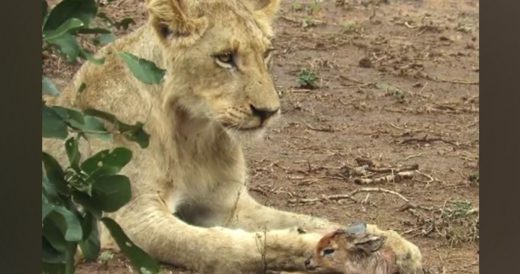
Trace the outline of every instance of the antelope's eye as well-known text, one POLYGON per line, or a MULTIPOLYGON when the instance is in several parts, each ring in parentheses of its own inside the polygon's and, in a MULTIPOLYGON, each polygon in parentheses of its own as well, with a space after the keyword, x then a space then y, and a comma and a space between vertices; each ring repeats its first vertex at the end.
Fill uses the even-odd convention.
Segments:
POLYGON ((326 248, 328 249, 324 249, 322 252, 324 257, 325 256, 330 255, 334 253, 335 249, 330 248, 326 248))
POLYGON ((214 55, 214 57, 219 64, 224 65, 234 65, 234 57, 232 52, 224 52, 222 53, 221 53, 214 55))

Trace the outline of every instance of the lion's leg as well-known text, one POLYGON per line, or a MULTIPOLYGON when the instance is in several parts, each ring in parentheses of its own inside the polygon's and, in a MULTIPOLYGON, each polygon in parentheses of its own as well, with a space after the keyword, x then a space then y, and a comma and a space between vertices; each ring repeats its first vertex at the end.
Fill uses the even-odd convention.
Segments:
MULTIPOLYGON (((323 219, 302 214, 291 213, 258 204, 246 191, 238 200, 234 216, 231 219, 230 226, 249 230, 276 229, 295 227, 310 231, 317 230, 321 232, 324 230, 330 230, 343 226, 323 219)), ((391 230, 381 230, 376 225, 370 224, 367 227, 368 232, 377 235, 383 235, 387 237, 386 245, 390 246, 395 252, 397 256, 397 263, 402 273, 422 273, 422 267, 421 263, 422 257, 419 249, 396 232, 391 230)))
POLYGON ((114 217, 131 239, 138 245, 154 257, 161 261, 173 264, 182 265, 202 273, 260 273, 265 269, 274 270, 296 271, 305 270, 304 261, 309 256, 321 235, 310 233, 301 234, 295 229, 249 232, 243 230, 218 227, 207 228, 192 226, 173 216, 156 195, 141 195, 119 211, 114 217))
POLYGON ((271 229, 298 228, 311 231, 316 230, 339 228, 341 225, 333 223, 325 219, 302 214, 294 213, 280 210, 262 205, 255 201, 246 191, 242 191, 236 202, 236 205, 232 217, 230 217, 226 226, 230 227, 239 228, 251 231, 258 231, 264 229, 271 229))

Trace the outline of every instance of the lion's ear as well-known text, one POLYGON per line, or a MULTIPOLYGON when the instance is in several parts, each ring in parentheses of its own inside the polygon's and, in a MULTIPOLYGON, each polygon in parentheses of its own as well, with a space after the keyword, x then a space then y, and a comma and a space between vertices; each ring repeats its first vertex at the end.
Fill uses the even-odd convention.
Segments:
POLYGON ((281 1, 282 0, 243 0, 244 3, 249 6, 250 9, 254 11, 255 17, 262 20, 266 21, 270 21, 273 19, 275 15, 278 11, 281 1))
POLYGON ((273 36, 272 26, 272 22, 275 16, 278 11, 280 6, 281 0, 241 0, 248 8, 252 13, 259 27, 269 36, 273 36))
POLYGON ((193 35, 200 34, 205 30, 207 23, 205 19, 201 17, 193 17, 190 13, 189 1, 177 0, 147 0, 146 3, 150 16, 151 22, 157 33, 162 39, 168 39, 178 37, 185 37, 193 35))
POLYGON ((256 12, 257 16, 262 16, 265 18, 267 18, 272 19, 278 11, 280 6, 281 0, 266 0, 262 2, 267 2, 265 6, 263 6, 258 10, 256 12))

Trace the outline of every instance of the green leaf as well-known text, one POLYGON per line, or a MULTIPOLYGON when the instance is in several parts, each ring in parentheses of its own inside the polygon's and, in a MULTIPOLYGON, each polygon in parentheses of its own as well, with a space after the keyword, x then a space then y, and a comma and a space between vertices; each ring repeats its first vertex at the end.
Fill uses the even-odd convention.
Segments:
POLYGON ((51 107, 53 111, 59 115, 62 119, 62 120, 66 122, 70 127, 78 129, 82 128, 85 122, 84 119, 84 114, 76 110, 58 106, 54 106, 52 107, 51 107))
POLYGON ((96 64, 103 65, 105 58, 96 59, 91 53, 79 46, 76 40, 72 35, 72 31, 79 29, 78 32, 85 33, 91 33, 110 32, 107 30, 98 28, 90 29, 82 29, 84 23, 80 20, 76 18, 70 18, 58 28, 53 30, 44 31, 43 35, 44 41, 56 46, 57 46, 61 53, 67 57, 69 61, 74 61, 79 56, 84 58, 96 64))
POLYGON ((67 170, 71 173, 67 174, 69 175, 68 182, 71 187, 75 190, 89 194, 91 193, 91 180, 88 180, 86 175, 85 175, 81 173, 77 173, 72 170, 67 170))
POLYGON ((57 28, 70 18, 77 18, 83 22, 85 26, 88 26, 90 22, 97 12, 97 6, 95 0, 63 0, 51 11, 48 17, 47 21, 45 25, 44 30, 52 30, 57 28))
POLYGON ((45 194, 42 191, 42 221, 54 210, 55 206, 49 202, 45 194))
POLYGON ((143 128, 144 124, 140 122, 138 122, 134 125, 130 125, 122 124, 120 126, 120 130, 124 137, 129 140, 138 143, 141 148, 145 148, 148 147, 149 143, 149 139, 150 135, 146 132, 145 132, 143 128))
POLYGON ((83 236, 81 224, 77 216, 66 208, 60 206, 56 206, 53 212, 49 214, 46 220, 50 219, 50 220, 54 222, 63 234, 66 241, 71 242, 77 242, 81 241, 83 236))
POLYGON ((103 123, 103 122, 95 117, 88 115, 84 116, 85 121, 84 126, 81 128, 87 136, 94 137, 103 140, 107 141, 111 141, 112 139, 112 135, 108 132, 103 123))
POLYGON ((73 195, 74 201, 82 206, 91 214, 96 218, 98 219, 102 217, 102 210, 99 206, 95 204, 95 200, 91 199, 93 198, 87 194, 83 192, 77 191, 73 191, 73 195))
POLYGON ((116 39, 116 36, 111 33, 107 33, 109 34, 100 34, 95 40, 98 45, 103 46, 108 44, 112 42, 116 39))
POLYGON ((44 165, 45 174, 49 181, 52 186, 61 194, 67 196, 70 192, 67 186, 67 182, 64 179, 64 173, 60 165, 55 158, 46 152, 42 152, 42 161, 44 165))
POLYGON ((111 151, 107 150, 104 150, 97 153, 83 162, 81 165, 81 169, 91 177, 102 175, 115 175, 130 161, 132 157, 132 153, 129 149, 122 147, 118 147, 111 151))
POLYGON ((42 266, 42 273, 45 274, 65 274, 66 272, 66 266, 65 264, 47 263, 43 263, 42 266))
POLYGON ((81 156, 78 145, 78 141, 79 137, 70 137, 65 143, 66 152, 69 160, 70 166, 77 171, 79 171, 79 163, 81 156))
POLYGON ((114 124, 120 133, 127 139, 135 142, 139 144, 141 148, 146 148, 149 144, 149 139, 150 135, 146 132, 145 132, 143 128, 144 124, 138 121, 135 125, 130 125, 122 122, 117 119, 115 115, 105 112, 94 109, 87 109, 83 112, 89 115, 98 117, 108 121, 114 124))
POLYGON ((54 205, 51 204, 47 202, 42 204, 42 222, 54 209, 54 205))
POLYGON ((161 82, 165 74, 165 70, 159 68, 152 62, 145 59, 140 58, 130 53, 126 52, 120 52, 119 55, 125 62, 132 73, 137 79, 146 84, 157 84, 161 82))
POLYGON ((59 91, 53 82, 48 78, 44 76, 42 76, 42 90, 43 94, 46 94, 54 96, 58 96, 60 92, 59 91))
POLYGON ((42 13, 42 27, 44 26, 47 19, 48 13, 48 5, 46 0, 42 0, 42 7, 41 5, 42 13))
POLYGON ((68 33, 67 33, 63 35, 54 39, 49 39, 45 41, 49 43, 50 44, 56 46, 61 54, 66 58, 68 62, 73 63, 74 63, 81 52, 80 46, 79 45, 74 36, 68 33))
POLYGON ((84 226, 83 224, 84 231, 87 237, 81 242, 79 244, 80 247, 86 260, 90 261, 94 261, 98 257, 100 250, 100 241, 98 229, 97 224, 98 226, 97 220, 88 213, 84 220, 84 226), (88 233, 87 231, 88 228, 88 233))
POLYGON ((52 109, 46 106, 42 106, 42 137, 47 138, 55 138, 64 139, 68 136, 67 125, 59 115, 52 109))
POLYGON ((48 219, 45 219, 42 225, 42 236, 45 241, 56 251, 61 252, 65 252, 66 250, 66 241, 63 234, 58 226, 51 218, 46 218, 48 219))
POLYGON ((82 225, 83 237, 82 241, 83 241, 89 238, 92 232, 97 226, 97 220, 93 215, 88 212, 85 212, 80 219, 81 225, 82 225))
POLYGON ((89 115, 98 117, 105 120, 109 121, 109 122, 117 124, 117 123, 121 123, 116 117, 116 116, 110 113, 105 112, 98 110, 89 108, 89 109, 84 110, 84 113, 89 115))
POLYGON ((55 205, 62 205, 62 202, 57 190, 55 186, 53 185, 45 174, 45 172, 42 172, 42 195, 45 199, 48 202, 55 205))
POLYGON ((130 180, 126 176, 120 175, 108 175, 97 178, 92 185, 92 202, 98 207, 107 212, 113 212, 117 210, 123 206, 130 201, 131 197, 131 193, 130 180))
POLYGON ((45 248, 45 238, 43 242, 43 246, 42 267, 43 273, 56 274, 74 274, 74 255, 77 249, 77 243, 66 243, 66 247, 65 251, 61 252, 53 251, 52 248, 45 248))
POLYGON ((96 59, 93 54, 89 52, 84 49, 81 48, 80 51, 80 55, 87 60, 95 64, 99 65, 103 65, 105 61, 105 58, 102 58, 96 59))
POLYGON ((111 141, 112 139, 111 133, 107 131, 102 121, 93 116, 85 115, 79 111, 67 108, 57 106, 53 106, 52 109, 56 113, 57 113, 68 126, 74 129, 78 130, 88 136, 98 138, 107 141, 111 141))
POLYGON ((76 128, 83 131, 87 134, 93 134, 91 135, 102 134, 109 134, 109 133, 106 129, 102 121, 92 116, 87 115, 83 115, 83 122, 81 125, 77 125, 76 128))
POLYGON ((131 262, 137 270, 141 273, 159 273, 160 267, 158 263, 154 260, 145 252, 140 248, 133 243, 126 235, 118 224, 113 220, 104 216, 101 220, 110 232, 112 236, 120 248, 123 253, 129 258, 131 262))
POLYGON ((49 242, 50 241, 43 236, 42 237, 42 262, 47 263, 52 263, 65 264, 66 260, 66 254, 55 249, 49 242))
POLYGON ((74 256, 77 250, 77 243, 73 242, 75 243, 68 243, 67 250, 68 248, 67 254, 66 252, 67 258, 67 260, 65 270, 66 274, 74 274, 74 256))
POLYGON ((78 29, 84 26, 84 23, 80 20, 76 18, 70 18, 61 25, 56 29, 45 31, 43 33, 43 37, 44 41, 54 40, 59 38, 65 35, 70 33, 74 30, 78 29))

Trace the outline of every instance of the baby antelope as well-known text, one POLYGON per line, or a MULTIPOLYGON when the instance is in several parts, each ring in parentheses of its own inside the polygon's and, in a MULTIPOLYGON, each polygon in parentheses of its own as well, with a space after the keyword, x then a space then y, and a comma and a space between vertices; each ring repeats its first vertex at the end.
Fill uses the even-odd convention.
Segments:
POLYGON ((385 238, 368 234, 363 231, 354 233, 348 230, 340 229, 323 236, 318 243, 314 255, 305 261, 306 268, 310 270, 315 270, 321 272, 352 274, 399 274, 396 263, 396 255, 392 250, 383 246, 385 238))

